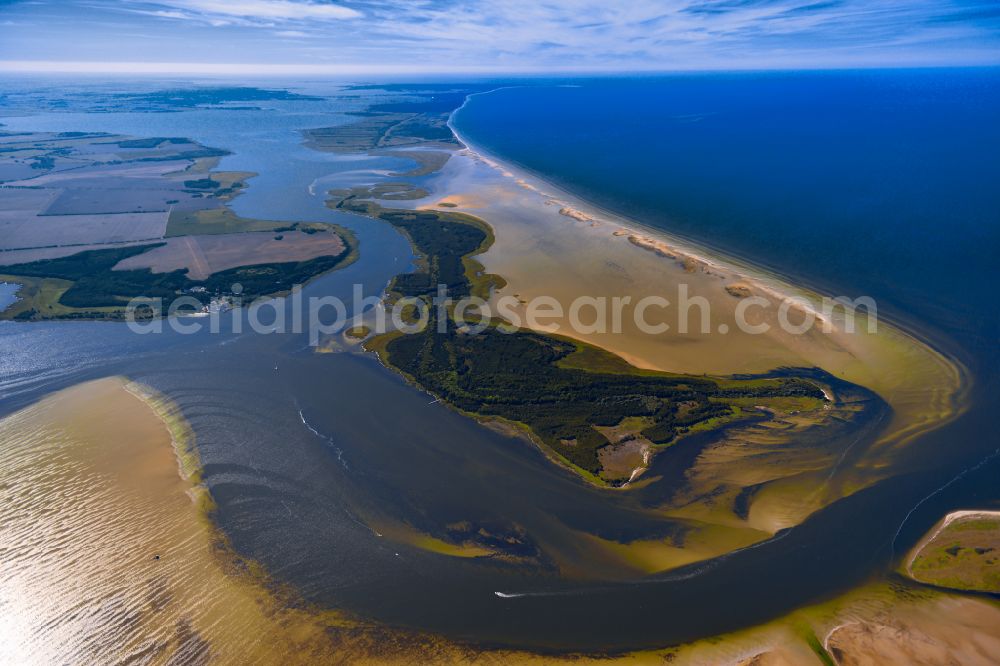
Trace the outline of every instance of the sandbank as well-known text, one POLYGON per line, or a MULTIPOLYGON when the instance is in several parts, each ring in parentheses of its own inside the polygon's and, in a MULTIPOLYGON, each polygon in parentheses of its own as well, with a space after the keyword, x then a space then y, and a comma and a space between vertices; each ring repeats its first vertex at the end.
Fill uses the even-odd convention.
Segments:
MULTIPOLYGON (((860 310, 852 333, 841 311, 822 313, 821 295, 758 267, 594 207, 472 147, 465 143, 430 181, 427 200, 394 203, 394 207, 437 208, 442 201, 483 220, 495 230, 495 243, 479 257, 485 272, 501 275, 507 284, 493 293, 492 304, 505 295, 522 302, 515 310, 524 322, 526 303, 539 296, 556 298, 566 313, 576 297, 630 297, 632 303, 656 294, 674 303, 682 284, 690 297, 706 298, 711 310, 708 334, 700 332, 700 309, 693 310, 692 332, 680 333, 674 325, 665 333, 653 334, 640 330, 633 319, 624 317, 621 332, 573 330, 566 317, 554 317, 557 332, 611 351, 639 368, 694 374, 722 375, 767 372, 784 367, 820 367, 834 376, 870 389, 888 403, 892 412, 876 425, 880 432, 858 446, 815 448, 800 462, 789 466, 787 452, 774 445, 772 436, 761 446, 751 436, 706 447, 687 476, 695 480, 686 493, 688 505, 662 507, 676 516, 750 527, 772 533, 800 522, 813 511, 891 474, 893 465, 903 464, 905 445, 918 435, 945 423, 960 413, 968 376, 957 362, 882 317, 874 334, 868 332, 865 311, 860 310), (732 496, 750 484, 758 485, 748 518, 740 518, 720 502, 708 511, 698 496, 717 491, 721 482, 732 496), (777 311, 786 297, 798 298, 787 319, 798 324, 807 310, 817 316, 817 323, 805 334, 786 333, 779 325, 777 311), (735 323, 736 305, 752 294, 770 305, 747 312, 749 324, 770 324, 767 334, 743 333, 735 323)), ((648 324, 675 323, 676 313, 651 307, 645 312, 648 324)))
POLYGON ((337 651, 327 632, 345 623, 337 614, 310 611, 281 597, 256 564, 236 557, 208 519, 213 502, 199 481, 200 467, 188 427, 171 403, 147 388, 114 376, 74 386, 0 420, 0 439, 6 444, 0 470, 0 537, 5 555, 0 574, 0 602, 6 625, 0 648, 0 663, 115 663, 133 661, 198 663, 214 655, 234 663, 309 663, 317 657, 333 658, 337 651))

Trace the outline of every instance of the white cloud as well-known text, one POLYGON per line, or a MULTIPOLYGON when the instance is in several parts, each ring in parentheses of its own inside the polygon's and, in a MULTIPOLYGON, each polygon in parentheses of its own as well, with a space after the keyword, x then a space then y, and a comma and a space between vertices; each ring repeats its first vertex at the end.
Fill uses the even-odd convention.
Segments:
MULTIPOLYGON (((387 0, 369 5, 365 29, 375 34, 378 40, 433 57, 448 54, 466 61, 501 63, 517 61, 538 64, 602 67, 611 62, 628 63, 633 68, 741 67, 755 61, 792 66, 870 54, 904 37, 916 44, 931 44, 940 39, 956 39, 956 33, 948 35, 933 19, 976 5, 987 6, 996 0, 900 0, 882 3, 863 0, 634 0, 619 3, 600 0, 469 0, 464 2, 410 3, 403 0, 387 0)), ((971 38, 983 37, 984 26, 965 22, 959 32, 971 38)))
POLYGON ((283 21, 316 20, 342 20, 360 17, 361 13, 353 9, 334 3, 292 0, 244 0, 237 2, 226 0, 169 0, 160 4, 170 6, 177 10, 184 10, 190 15, 225 17, 248 20, 283 21))
MULTIPOLYGON (((628 70, 885 65, 902 62, 919 64, 996 63, 1000 60, 1000 16, 991 0, 722 0, 388 0, 63 0, 66 8, 76 7, 66 31, 72 30, 74 47, 68 58, 144 60, 150 43, 107 41, 108 28, 94 24, 102 15, 128 13, 167 45, 202 41, 209 26, 218 26, 218 47, 260 63, 297 63, 334 62, 346 66, 386 66, 399 63, 414 67, 479 68, 497 71, 558 70, 628 70)), ((23 35, 19 44, 0 35, 0 58, 52 57, 51 41, 38 33, 36 49, 23 35)))

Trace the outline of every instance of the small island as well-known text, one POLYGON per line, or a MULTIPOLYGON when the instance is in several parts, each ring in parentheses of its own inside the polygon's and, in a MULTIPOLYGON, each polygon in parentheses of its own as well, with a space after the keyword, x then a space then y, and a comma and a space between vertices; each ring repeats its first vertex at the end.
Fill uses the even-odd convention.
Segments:
MULTIPOLYGON (((503 321, 491 320, 483 331, 471 335, 449 315, 444 334, 439 332, 433 307, 428 323, 418 332, 393 331, 371 339, 366 345, 386 363, 432 394, 462 412, 488 422, 499 423, 537 443, 548 456, 600 487, 621 487, 637 480, 656 453, 699 433, 767 421, 792 412, 829 420, 829 399, 863 391, 816 369, 787 369, 759 376, 723 377, 696 376, 638 369, 612 353, 576 340, 525 330, 502 332, 503 321)), ((489 225, 471 215, 450 211, 389 209, 369 200, 350 196, 330 200, 329 206, 389 222, 407 235, 421 259, 417 271, 398 275, 389 287, 390 298, 420 298, 429 304, 439 284, 447 285, 449 294, 456 299, 471 295, 487 296, 502 278, 484 272, 474 256, 487 250, 494 239, 489 225)))
POLYGON ((974 510, 964 510, 949 513, 916 545, 905 561, 904 572, 914 580, 939 587, 957 590, 1000 594, 1000 511, 974 510))

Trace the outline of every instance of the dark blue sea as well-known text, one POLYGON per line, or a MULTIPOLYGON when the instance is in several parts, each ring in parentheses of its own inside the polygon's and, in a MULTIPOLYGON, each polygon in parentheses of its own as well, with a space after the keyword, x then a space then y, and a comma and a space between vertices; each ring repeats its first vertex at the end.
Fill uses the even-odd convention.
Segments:
POLYGON ((511 87, 471 98, 455 119, 456 126, 474 145, 531 171, 589 201, 632 218, 746 258, 840 295, 871 295, 897 317, 963 344, 977 345, 997 342, 996 276, 1000 258, 1000 69, 938 69, 922 70, 702 74, 590 80, 511 87))
POLYGON ((924 438, 910 453, 930 463, 931 470, 882 489, 879 502, 899 504, 905 517, 897 541, 910 543, 947 511, 960 508, 1000 506, 1000 313, 1000 68, 690 74, 650 77, 530 82, 471 97, 452 120, 462 136, 474 146, 608 210, 751 261, 833 295, 874 296, 880 312, 959 361, 969 370, 969 409, 954 422, 924 438))
MULTIPOLYGON (((445 409, 364 354, 313 354, 299 335, 135 336, 119 325, 99 322, 47 322, 0 325, 0 416, 61 387, 116 373, 153 387, 176 402, 191 425, 217 511, 212 517, 234 548, 314 604, 345 609, 393 626, 413 627, 473 642, 571 650, 616 650, 672 644, 754 625, 888 574, 897 555, 950 509, 1000 506, 998 415, 1000 408, 995 272, 1000 266, 1000 74, 994 69, 860 73, 697 75, 635 79, 543 81, 474 97, 455 121, 471 142, 601 206, 758 263, 825 291, 877 297, 881 310, 969 367, 972 405, 959 419, 908 448, 923 464, 832 504, 772 542, 715 561, 697 571, 631 584, 579 587, 550 573, 433 554, 389 543, 357 517, 383 511, 419 528, 473 518, 484 525, 514 523, 544 535, 556 521, 599 531, 650 531, 657 520, 626 494, 600 494, 544 460, 540 453, 445 409), (513 604, 496 590, 531 591, 513 604)), ((310 283, 307 294, 348 296, 355 282, 373 295, 411 262, 407 241, 392 228, 325 207, 325 188, 401 167, 389 158, 347 157, 304 149, 297 130, 346 122, 363 101, 278 101, 256 110, 199 109, 180 113, 58 113, 42 108, 3 121, 12 131, 113 131, 145 136, 187 136, 232 152, 222 167, 260 172, 233 208, 250 218, 335 221, 353 229, 363 247, 359 262, 310 283)), ((11 290, 0 286, 0 303, 11 290)))

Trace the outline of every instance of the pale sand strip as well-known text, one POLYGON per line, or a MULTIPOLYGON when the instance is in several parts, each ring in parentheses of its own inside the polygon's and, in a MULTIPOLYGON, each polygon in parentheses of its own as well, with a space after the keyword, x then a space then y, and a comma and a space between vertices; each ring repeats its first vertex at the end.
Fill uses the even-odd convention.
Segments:
MULTIPOLYGON (((818 366, 838 377, 872 389, 892 406, 892 416, 875 444, 855 451, 832 451, 810 471, 797 470, 782 478, 769 477, 769 484, 754 497, 749 526, 770 532, 798 523, 816 509, 894 473, 894 469, 907 464, 904 447, 917 436, 952 420, 963 408, 968 376, 959 364, 882 318, 875 335, 869 335, 862 315, 853 334, 845 331, 843 319, 834 316, 829 334, 818 325, 803 336, 781 331, 776 314, 780 300, 789 295, 802 299, 805 307, 817 310, 820 296, 751 265, 604 212, 490 157, 467 149, 458 151, 431 182, 432 195, 425 200, 393 203, 395 207, 437 208, 441 200, 487 221, 496 231, 496 242, 478 258, 488 272, 500 274, 508 284, 493 297, 514 296, 524 302, 539 296, 553 296, 566 310, 577 296, 630 297, 633 304, 648 295, 664 295, 674 304, 679 284, 687 284, 691 296, 703 297, 711 304, 711 330, 726 323, 728 334, 679 333, 675 328, 658 336, 644 333, 626 316, 621 333, 573 330, 566 317, 556 320, 560 333, 600 346, 640 367, 696 374, 762 373, 780 366, 818 366), (765 298, 770 308, 751 311, 750 322, 771 324, 768 334, 752 335, 737 330, 734 314, 737 305, 746 294, 765 298)), ((727 448, 710 447, 697 459, 693 473, 706 468, 708 478, 735 480, 754 476, 746 455, 734 456, 727 448)), ((730 511, 708 512, 699 506, 670 510, 683 517, 727 523, 734 521, 730 511)), ((648 323, 676 323, 675 312, 647 309, 648 323)), ((700 324, 696 309, 691 323, 696 330, 700 324)), ((515 309, 524 320, 524 306, 515 309)))

